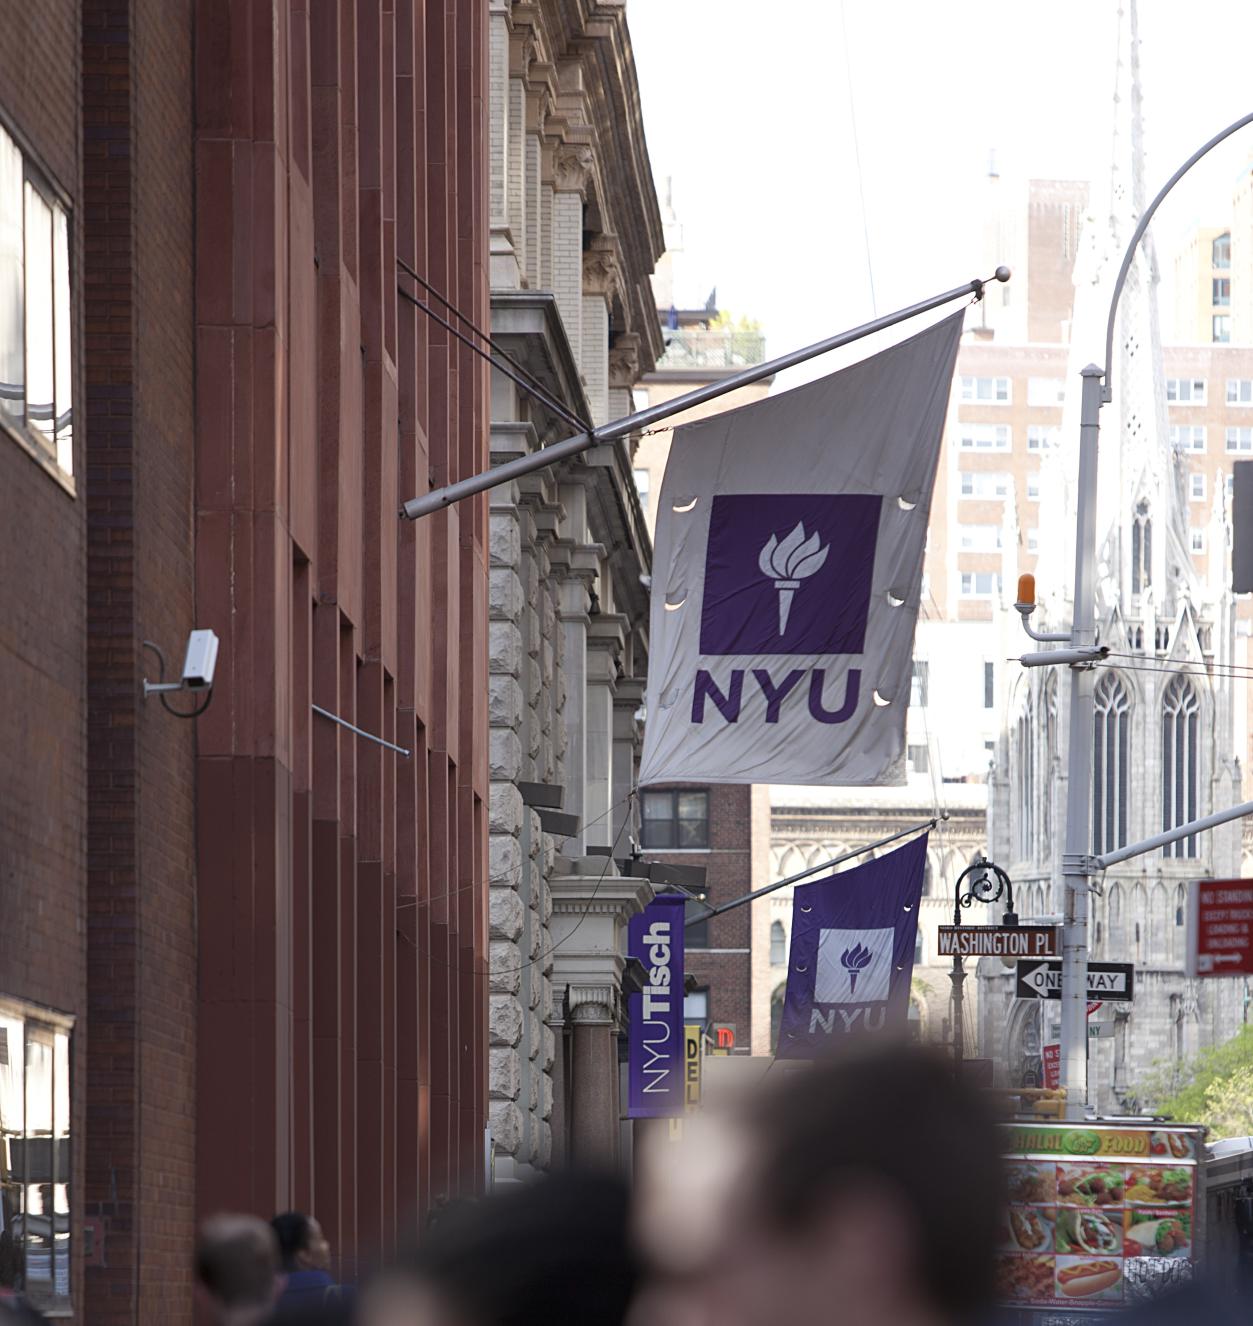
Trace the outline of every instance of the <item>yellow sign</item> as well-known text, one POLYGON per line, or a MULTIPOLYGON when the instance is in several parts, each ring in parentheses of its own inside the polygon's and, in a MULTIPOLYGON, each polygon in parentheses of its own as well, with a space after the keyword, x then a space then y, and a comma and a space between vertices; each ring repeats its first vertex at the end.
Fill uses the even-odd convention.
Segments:
POLYGON ((688 1111, 693 1111, 698 1107, 701 1095, 702 1059, 701 1055, 703 1034, 703 1027, 699 1024, 686 1024, 684 1029, 685 1035, 685 1103, 688 1111))
POLYGON ((1086 1157, 1108 1159, 1142 1159, 1151 1163, 1196 1163, 1196 1133, 1168 1128, 1145 1128, 1127 1129, 1060 1125, 1056 1126, 1019 1124, 1009 1127, 1009 1154, 1048 1157, 1086 1157))

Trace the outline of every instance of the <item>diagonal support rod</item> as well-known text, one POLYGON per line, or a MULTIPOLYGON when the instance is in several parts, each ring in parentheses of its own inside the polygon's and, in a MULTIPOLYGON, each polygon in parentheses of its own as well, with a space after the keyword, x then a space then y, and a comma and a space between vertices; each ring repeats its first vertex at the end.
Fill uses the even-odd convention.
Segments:
MULTIPOLYGON (((750 367, 667 401, 573 436, 489 470, 415 498, 403 504, 400 517, 413 520, 438 511, 460 501, 649 426, 718 397, 961 298, 982 298, 986 281, 976 278, 962 285, 764 363, 750 367)), ((1010 269, 1001 265, 988 280, 1009 281, 1010 269)))
POLYGON ((685 926, 701 922, 746 904, 784 887, 798 882, 810 876, 866 854, 912 834, 935 828, 940 821, 948 819, 948 812, 944 811, 936 817, 910 826, 884 838, 857 848, 786 878, 752 891, 741 897, 712 908, 685 921, 685 926))

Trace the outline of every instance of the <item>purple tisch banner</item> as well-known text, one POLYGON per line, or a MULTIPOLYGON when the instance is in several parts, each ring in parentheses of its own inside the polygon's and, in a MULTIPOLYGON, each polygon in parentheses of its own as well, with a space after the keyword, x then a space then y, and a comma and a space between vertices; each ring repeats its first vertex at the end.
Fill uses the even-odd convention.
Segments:
POLYGON ((644 990, 629 997, 629 1072, 628 1117, 665 1117, 683 1114, 685 1051, 683 1016, 684 988, 684 933, 685 899, 680 895, 661 895, 628 923, 628 958, 638 958, 645 968, 644 990))
POLYGON ((789 971, 776 1057, 807 1059, 820 1057, 845 1037, 900 1027, 906 1018, 914 958, 918 913, 925 872, 928 835, 924 834, 904 847, 848 871, 795 888, 789 971))

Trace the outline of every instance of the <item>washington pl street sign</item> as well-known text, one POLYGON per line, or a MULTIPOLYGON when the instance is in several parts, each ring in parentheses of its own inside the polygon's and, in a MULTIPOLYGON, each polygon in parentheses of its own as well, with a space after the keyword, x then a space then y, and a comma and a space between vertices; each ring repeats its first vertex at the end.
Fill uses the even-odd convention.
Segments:
MULTIPOLYGON (((1086 999, 1092 1002, 1127 1002, 1134 997, 1134 969, 1133 964, 1088 962, 1086 999)), ((1020 959, 1017 964, 1015 996, 1019 998, 1061 999, 1061 960, 1039 961, 1020 959)))
POLYGON ((1057 956, 1059 952, 1057 930, 1055 926, 940 926, 938 932, 938 956, 970 958, 987 957, 1020 958, 1037 958, 1057 956))

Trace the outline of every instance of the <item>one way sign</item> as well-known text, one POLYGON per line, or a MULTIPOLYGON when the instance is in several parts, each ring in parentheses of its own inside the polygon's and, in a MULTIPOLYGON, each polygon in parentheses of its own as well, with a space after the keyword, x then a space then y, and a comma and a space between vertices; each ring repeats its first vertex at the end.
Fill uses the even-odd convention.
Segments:
MULTIPOLYGON (((1088 962, 1086 998, 1092 1002, 1129 1002, 1134 996, 1134 969, 1132 964, 1088 962)), ((1061 960, 1018 960, 1016 974, 1016 997, 1061 1000, 1061 960)))

